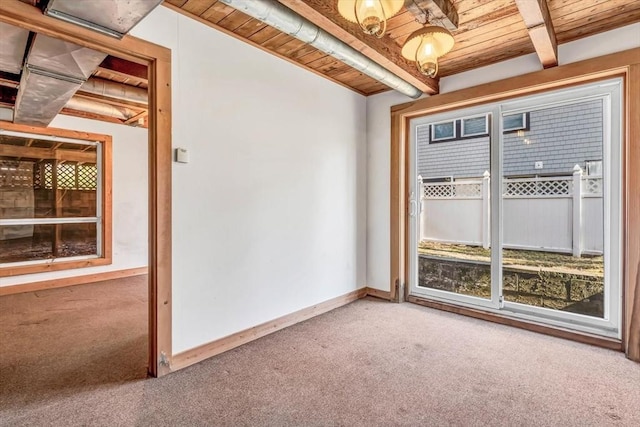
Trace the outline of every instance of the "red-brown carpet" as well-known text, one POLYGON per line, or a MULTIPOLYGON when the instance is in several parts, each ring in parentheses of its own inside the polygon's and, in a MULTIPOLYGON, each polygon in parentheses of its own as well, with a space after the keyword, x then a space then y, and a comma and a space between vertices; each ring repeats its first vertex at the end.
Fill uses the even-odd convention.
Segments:
POLYGON ((160 379, 146 379, 146 277, 129 279, 0 298, 0 421, 1 425, 206 426, 416 426, 428 425, 555 426, 640 426, 640 365, 627 360, 619 353, 408 304, 394 304, 372 299, 362 300, 279 332, 160 379))

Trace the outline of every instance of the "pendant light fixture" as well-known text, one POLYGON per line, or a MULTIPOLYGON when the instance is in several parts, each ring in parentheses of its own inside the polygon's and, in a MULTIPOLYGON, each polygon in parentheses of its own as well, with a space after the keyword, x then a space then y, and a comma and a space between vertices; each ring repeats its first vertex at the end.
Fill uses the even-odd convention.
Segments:
POLYGON ((403 57, 411 61, 415 61, 418 69, 421 73, 429 77, 435 77, 438 72, 438 58, 449 52, 453 47, 454 43, 454 39, 451 33, 445 28, 434 25, 430 25, 413 32, 407 39, 401 51, 403 57))
POLYGON ((350 22, 357 23, 366 34, 374 35, 380 39, 386 31, 387 24, 387 20, 398 13, 404 5, 404 0, 338 0, 337 7, 341 16, 350 22))

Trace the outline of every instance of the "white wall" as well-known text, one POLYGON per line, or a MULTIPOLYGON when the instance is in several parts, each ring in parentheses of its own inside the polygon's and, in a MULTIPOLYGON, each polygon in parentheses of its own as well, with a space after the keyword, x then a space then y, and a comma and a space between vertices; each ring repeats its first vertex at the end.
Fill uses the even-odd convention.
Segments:
MULTIPOLYGON (((394 92, 387 92, 367 98, 367 140, 368 152, 367 185, 368 198, 367 203, 367 242, 367 286, 386 291, 390 291, 390 220, 389 216, 390 206, 389 198, 390 184, 390 107, 412 100, 394 92)), ((559 46, 559 61, 561 65, 628 49, 640 46, 640 22, 559 46)), ((534 53, 492 65, 440 79, 440 92, 445 93, 536 71, 542 69, 534 53)))
POLYGON ((148 152, 147 129, 137 128, 68 116, 58 115, 50 125, 52 127, 111 135, 113 139, 112 151, 113 157, 112 172, 113 184, 112 209, 113 223, 113 261, 111 265, 0 278, 0 286, 7 286, 32 282, 148 266, 148 239, 147 166, 148 152))
POLYGON ((173 146, 189 149, 191 162, 173 165, 173 353, 177 353, 347 293, 366 285, 366 101, 364 97, 166 8, 158 8, 133 31, 134 35, 171 48, 173 57, 173 146))

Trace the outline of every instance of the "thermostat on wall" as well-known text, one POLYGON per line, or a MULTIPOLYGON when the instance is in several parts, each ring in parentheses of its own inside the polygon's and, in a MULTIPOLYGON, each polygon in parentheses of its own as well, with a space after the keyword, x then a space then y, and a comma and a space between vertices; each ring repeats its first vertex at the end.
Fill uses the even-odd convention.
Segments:
POLYGON ((188 163, 189 161, 189 155, 187 149, 183 148, 176 148, 175 151, 175 161, 179 163, 188 163))

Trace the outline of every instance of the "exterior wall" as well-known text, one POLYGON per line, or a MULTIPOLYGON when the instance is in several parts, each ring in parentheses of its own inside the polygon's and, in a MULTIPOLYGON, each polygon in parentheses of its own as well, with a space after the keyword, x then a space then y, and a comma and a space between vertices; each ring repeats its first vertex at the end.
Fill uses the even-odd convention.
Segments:
POLYGON ((423 126, 417 133, 417 166, 418 174, 424 178, 435 177, 452 177, 456 178, 475 177, 481 177, 485 171, 490 170, 489 149, 489 137, 485 137, 441 142, 429 144, 428 126, 423 126))
POLYGON ((366 286, 366 186, 366 99, 358 94, 164 7, 159 7, 135 28, 132 35, 172 48, 172 118, 174 146, 189 149, 190 164, 174 164, 172 172, 173 280, 173 353, 179 353, 366 286))
MULTIPOLYGON (((529 129, 522 132, 509 132, 504 135, 504 176, 515 176, 571 174, 576 163, 585 169, 585 161, 602 160, 603 129, 602 131, 603 105, 599 99, 574 104, 531 111, 529 129), (534 164, 539 161, 543 161, 543 169, 535 169, 534 164)), ((429 144, 429 126, 422 126, 417 130, 418 173, 424 177, 445 177, 452 176, 456 178, 481 177, 484 171, 490 170, 489 154, 490 150, 489 137, 438 142, 429 144)))
MULTIPOLYGON (((367 268, 367 286, 384 291, 390 291, 390 221, 389 217, 390 207, 390 151, 389 147, 390 135, 390 107, 413 100, 397 93, 387 92, 367 98, 367 135, 368 157, 367 184, 368 189, 367 212, 367 268)), ((561 65, 629 49, 640 46, 640 39, 636 36, 640 30, 640 22, 624 27, 596 35, 559 46, 559 61, 561 65)), ((444 93, 496 81, 543 69, 535 53, 489 66, 440 79, 440 92, 444 93)))
POLYGON ((515 132, 504 134, 504 170, 506 176, 521 175, 546 175, 571 174, 573 167, 578 163, 584 170, 586 161, 602 160, 603 132, 603 106, 601 100, 593 100, 569 105, 543 109, 530 112, 530 130, 526 131, 521 135, 515 132), (537 161, 543 161, 543 169, 535 169, 533 164, 537 161))

